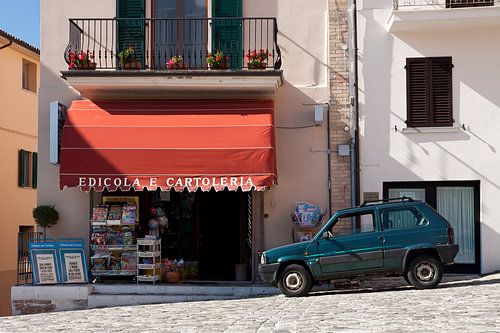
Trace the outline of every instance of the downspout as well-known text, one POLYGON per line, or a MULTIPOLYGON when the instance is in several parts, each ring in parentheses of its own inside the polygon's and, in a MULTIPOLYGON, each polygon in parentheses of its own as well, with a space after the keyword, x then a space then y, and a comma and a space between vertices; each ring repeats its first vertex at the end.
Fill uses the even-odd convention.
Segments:
POLYGON ((8 47, 13 44, 12 40, 8 39, 9 41, 9 43, 5 45, 0 47, 0 51, 1 50, 8 47))
POLYGON ((332 213, 332 188, 331 161, 331 152, 332 152, 331 148, 330 127, 331 116, 330 113, 330 103, 327 103, 327 154, 328 160, 327 165, 328 171, 327 175, 328 195, 328 215, 329 219, 333 214, 332 213))
POLYGON ((359 205, 360 195, 359 154, 359 125, 358 88, 357 37, 357 15, 356 0, 348 0, 348 22, 349 44, 349 93, 351 113, 350 120, 350 167, 351 189, 351 205, 355 206, 359 205))

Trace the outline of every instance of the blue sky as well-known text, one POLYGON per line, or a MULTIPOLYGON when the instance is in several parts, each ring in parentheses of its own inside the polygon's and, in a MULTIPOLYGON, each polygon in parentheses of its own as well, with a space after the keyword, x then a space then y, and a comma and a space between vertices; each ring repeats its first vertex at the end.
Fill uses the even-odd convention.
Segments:
POLYGON ((20 39, 24 40, 30 44, 39 48, 40 44, 39 42, 40 38, 40 0, 1 0, 2 3, 0 7, 0 29, 9 33, 20 39))

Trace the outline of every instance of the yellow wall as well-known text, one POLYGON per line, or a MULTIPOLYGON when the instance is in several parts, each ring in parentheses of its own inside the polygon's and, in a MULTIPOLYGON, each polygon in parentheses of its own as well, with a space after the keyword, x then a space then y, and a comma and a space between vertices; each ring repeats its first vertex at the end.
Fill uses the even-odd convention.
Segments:
MULTIPOLYGON (((36 189, 18 187, 18 152, 20 148, 33 152, 37 152, 38 118, 39 57, 38 55, 14 43, 10 46, 0 50, 0 182, 2 186, 0 193, 0 298, 0 315, 10 314, 10 291, 9 286, 15 283, 15 277, 17 257, 17 234, 20 225, 33 225, 32 210, 36 205, 36 189), (37 64, 37 94, 22 89, 22 69, 23 59, 37 64)), ((6 40, 0 37, 0 47, 7 44, 6 40)))

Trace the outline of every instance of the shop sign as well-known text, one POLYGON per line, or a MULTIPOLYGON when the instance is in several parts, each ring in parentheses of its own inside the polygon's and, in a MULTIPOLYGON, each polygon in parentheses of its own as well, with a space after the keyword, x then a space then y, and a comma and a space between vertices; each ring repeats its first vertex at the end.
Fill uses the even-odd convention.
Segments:
POLYGON ((60 282, 59 275, 59 268, 57 254, 57 243, 52 240, 42 242, 30 242, 29 247, 32 266, 33 278, 33 282, 35 285, 52 284, 56 284, 60 282))
POLYGON ((60 257, 62 283, 88 283, 86 259, 85 260, 84 241, 81 239, 62 239, 58 241, 58 250, 60 257))
POLYGON ((57 241, 50 240, 35 242, 30 242, 29 246, 31 261, 33 265, 33 283, 36 285, 66 283, 88 283, 87 269, 87 265, 85 257, 84 242, 82 239, 61 239, 57 241))
POLYGON ((89 188, 93 187, 98 188, 108 187, 115 188, 132 188, 141 189, 146 187, 149 188, 186 188, 190 189, 195 188, 223 188, 227 187, 231 189, 235 189, 239 187, 244 188, 251 188, 255 186, 251 176, 239 176, 233 177, 229 176, 207 177, 168 177, 162 176, 160 177, 78 177, 78 187, 89 188))

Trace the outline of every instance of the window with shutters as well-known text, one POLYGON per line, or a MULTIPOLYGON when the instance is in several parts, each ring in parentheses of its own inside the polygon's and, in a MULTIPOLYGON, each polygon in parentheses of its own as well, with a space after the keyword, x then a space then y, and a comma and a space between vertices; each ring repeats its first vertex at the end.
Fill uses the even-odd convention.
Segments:
POLYGON ((427 58, 407 58, 406 62, 407 82, 407 120, 406 122, 408 127, 449 127, 453 125, 452 99, 452 61, 451 57, 431 57, 427 58))
POLYGON ((20 148, 19 152, 18 177, 18 186, 26 188, 37 188, 37 153, 24 150, 20 148))

